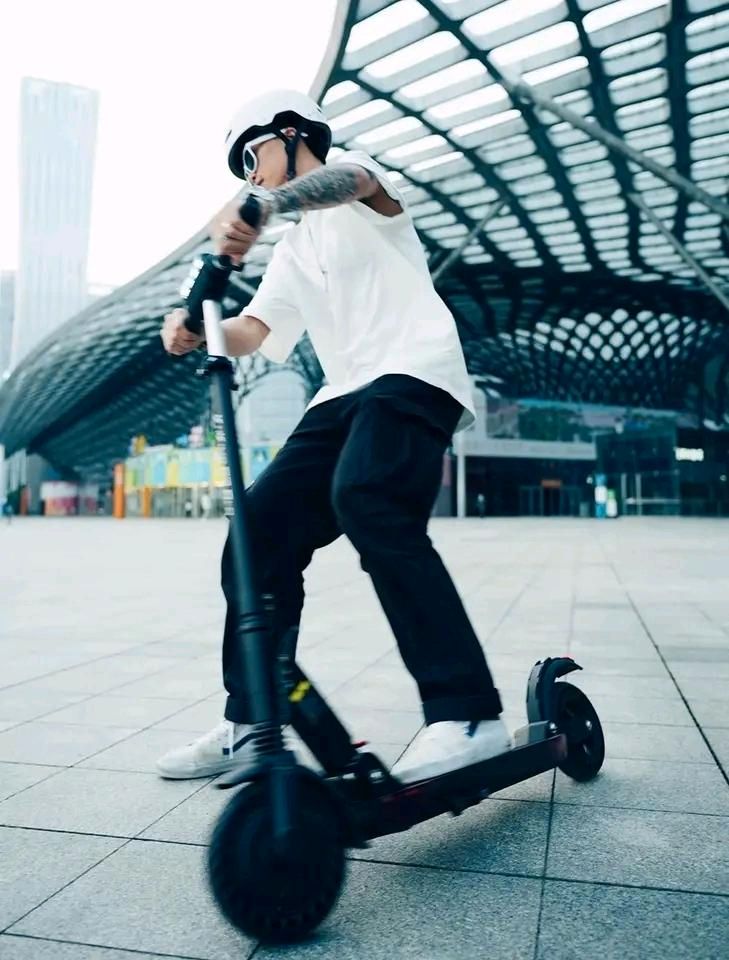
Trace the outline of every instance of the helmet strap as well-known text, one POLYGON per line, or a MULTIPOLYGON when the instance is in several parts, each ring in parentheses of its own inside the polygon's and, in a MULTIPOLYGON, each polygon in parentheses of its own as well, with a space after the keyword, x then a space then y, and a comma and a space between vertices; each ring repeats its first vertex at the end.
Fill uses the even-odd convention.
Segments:
POLYGON ((281 131, 275 131, 277 135, 284 143, 287 159, 287 169, 286 178, 288 182, 296 177, 296 152, 298 145, 304 131, 296 129, 293 137, 289 139, 281 131))

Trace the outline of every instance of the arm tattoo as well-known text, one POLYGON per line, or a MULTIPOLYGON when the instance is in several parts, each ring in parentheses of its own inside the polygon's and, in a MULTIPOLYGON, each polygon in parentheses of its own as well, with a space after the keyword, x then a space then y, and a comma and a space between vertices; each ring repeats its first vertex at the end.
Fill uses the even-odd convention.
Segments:
POLYGON ((326 208, 353 202, 369 194, 369 189, 376 179, 371 172, 355 165, 342 163, 331 167, 324 167, 314 170, 287 184, 272 191, 276 212, 302 211, 326 208))

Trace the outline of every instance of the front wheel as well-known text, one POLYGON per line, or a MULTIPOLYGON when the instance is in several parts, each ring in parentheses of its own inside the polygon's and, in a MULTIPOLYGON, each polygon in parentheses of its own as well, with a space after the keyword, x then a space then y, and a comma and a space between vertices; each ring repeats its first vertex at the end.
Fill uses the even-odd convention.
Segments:
POLYGON ((595 777, 603 764, 605 753, 604 735, 599 718, 591 702, 582 690, 567 682, 557 682, 554 688, 554 721, 559 732, 565 734, 567 741, 567 753, 558 765, 563 772, 576 781, 587 781, 595 777))
POLYGON ((324 785, 306 778, 297 785, 295 807, 296 826, 283 854, 274 848, 269 787, 264 781, 244 787, 229 803, 213 831, 208 857, 209 880, 214 897, 227 919, 245 934, 268 943, 293 941, 303 938, 322 922, 335 904, 344 879, 344 838, 337 813, 324 785))

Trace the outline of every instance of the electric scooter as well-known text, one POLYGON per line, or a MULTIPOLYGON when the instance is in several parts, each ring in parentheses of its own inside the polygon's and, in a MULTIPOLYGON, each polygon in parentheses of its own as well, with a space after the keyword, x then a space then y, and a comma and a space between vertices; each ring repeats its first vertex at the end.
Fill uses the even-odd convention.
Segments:
MULTIPOLYGON (((548 658, 532 667, 526 688, 527 724, 513 733, 513 749, 497 757, 427 780, 404 783, 395 778, 378 757, 355 742, 294 659, 296 628, 274 638, 270 598, 260 595, 249 539, 246 499, 232 397, 236 385, 221 326, 223 296, 233 267, 229 258, 204 255, 183 291, 189 314, 186 327, 197 334, 204 325, 207 357, 199 373, 212 379, 215 433, 226 460, 228 475, 226 512, 229 516, 237 596, 238 630, 253 721, 254 761, 221 777, 216 783, 222 790, 242 786, 232 797, 214 829, 208 853, 208 875, 213 894, 225 917, 243 933, 269 943, 292 941, 303 938, 323 922, 335 904, 345 877, 345 850, 365 847, 371 839, 403 830, 445 812, 456 815, 502 789, 556 767, 575 780, 586 781, 598 774, 604 759, 604 738, 598 714, 581 689, 559 679, 581 668, 569 657, 548 658), (302 765, 285 743, 283 729, 289 724, 318 761, 321 773, 302 765)), ((260 221, 260 207, 255 195, 249 195, 240 209, 240 218, 255 228, 260 221)))

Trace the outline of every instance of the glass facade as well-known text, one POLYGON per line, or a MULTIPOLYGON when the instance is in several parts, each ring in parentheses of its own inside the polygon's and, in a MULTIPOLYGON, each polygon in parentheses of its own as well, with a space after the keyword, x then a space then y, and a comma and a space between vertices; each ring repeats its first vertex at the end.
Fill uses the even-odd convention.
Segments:
POLYGON ((595 514, 595 491, 597 480, 608 489, 620 515, 688 515, 729 516, 729 433, 702 429, 696 417, 684 413, 636 408, 583 405, 526 399, 487 398, 477 405, 478 415, 466 441, 467 465, 467 513, 500 516, 590 516, 595 514), (479 494, 485 499, 479 506, 479 494))

